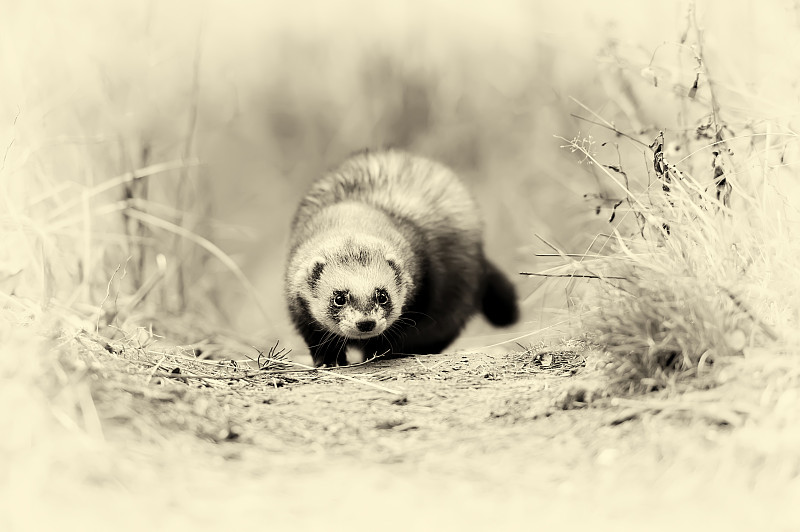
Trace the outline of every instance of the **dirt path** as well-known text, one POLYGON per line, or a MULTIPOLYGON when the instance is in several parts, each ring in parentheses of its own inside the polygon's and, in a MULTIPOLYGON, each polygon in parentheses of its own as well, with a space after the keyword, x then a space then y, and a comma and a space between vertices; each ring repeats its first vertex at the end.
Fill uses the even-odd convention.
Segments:
POLYGON ((594 367, 599 355, 574 344, 535 353, 447 355, 393 359, 325 372, 294 372, 236 380, 162 376, 180 366, 182 376, 199 372, 195 365, 135 356, 129 352, 113 356, 99 349, 83 354, 93 374, 92 392, 105 439, 76 474, 51 483, 43 499, 52 512, 30 514, 41 527, 72 522, 84 530, 105 530, 112 522, 116 530, 215 530, 257 525, 264 530, 409 530, 569 530, 578 529, 639 530, 792 529, 794 516, 785 509, 794 494, 762 484, 750 464, 740 469, 732 458, 732 428, 711 416, 686 416, 641 412, 606 397, 585 405, 583 392, 601 389, 602 377, 594 367))

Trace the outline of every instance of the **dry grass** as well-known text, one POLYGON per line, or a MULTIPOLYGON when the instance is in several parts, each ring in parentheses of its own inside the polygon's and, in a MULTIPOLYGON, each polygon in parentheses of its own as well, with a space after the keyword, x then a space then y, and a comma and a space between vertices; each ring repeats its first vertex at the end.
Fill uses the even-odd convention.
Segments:
MULTIPOLYGON (((650 526, 654 501, 639 500, 648 488, 659 486, 662 506, 690 507, 729 486, 738 500, 785 501, 798 491, 796 396, 800 383, 795 347, 799 300, 796 190, 792 169, 800 152, 776 81, 760 92, 714 68, 728 48, 706 43, 691 16, 682 42, 657 47, 649 41, 650 7, 617 31, 602 50, 598 75, 588 75, 601 40, 594 23, 582 23, 589 41, 551 33, 585 10, 505 4, 490 12, 421 3, 371 15, 396 24, 389 32, 352 14, 370 8, 362 1, 341 12, 319 1, 320 16, 271 11, 262 17, 212 2, 205 16, 181 3, 150 6, 78 4, 95 16, 64 18, 72 9, 47 1, 10 7, 0 32, 0 65, 6 83, 0 116, 0 416, 8 432, 0 441, 0 529, 115 523, 138 531, 157 521, 167 528, 249 525, 286 512, 288 526, 352 518, 350 502, 362 501, 373 526, 387 515, 408 515, 425 525, 516 523, 529 518, 531 500, 544 502, 535 514, 556 527, 580 505, 650 526), (561 263, 542 274, 567 276, 568 308, 612 355, 610 361, 583 343, 532 347, 513 354, 414 358, 331 371, 310 370, 282 354, 284 328, 277 280, 283 260, 281 241, 294 200, 308 180, 352 149, 389 142, 442 159, 462 172, 488 206, 489 242, 502 263, 529 264, 513 250, 536 227, 561 263), (567 129, 570 111, 592 132, 568 142, 590 169, 583 177, 550 136, 567 129), (568 255, 599 222, 569 202, 585 193, 613 228, 582 254, 568 255), (640 397, 609 397, 608 375, 619 385, 614 392, 657 391, 640 397), (321 494, 334 501, 319 515, 306 510, 321 494), (570 297, 579 281, 594 283, 578 304, 570 297), (408 504, 379 513, 396 498, 408 504), (664 144, 652 143, 665 122, 664 144), (464 502, 486 500, 463 514, 464 502), (534 29, 539 18, 561 21, 534 29), (360 490, 347 501, 344 486, 360 490)), ((546 304, 536 295, 527 310, 546 304)))
POLYGON ((790 273, 799 259, 796 186, 785 178, 792 163, 785 154, 798 152, 798 138, 783 118, 763 119, 758 114, 758 101, 749 101, 754 107, 728 111, 718 93, 733 90, 709 72, 703 50, 703 34, 691 9, 678 56, 691 54, 695 63, 690 71, 678 73, 694 83, 673 88, 674 108, 679 109, 684 128, 657 133, 625 132, 581 103, 586 120, 602 128, 600 134, 573 137, 566 145, 609 188, 597 195, 598 211, 609 217, 611 234, 598 235, 585 255, 570 256, 558 251, 565 264, 542 273, 547 276, 571 276, 594 279, 595 287, 585 301, 590 330, 615 358, 609 368, 615 382, 631 392, 665 388, 687 377, 707 376, 713 368, 758 347, 792 351, 796 328, 798 279, 790 273))
MULTIPOLYGON (((615 368, 619 378, 637 390, 662 388, 677 378, 696 375, 721 359, 742 353, 746 346, 760 346, 779 339, 768 322, 775 323, 776 316, 763 317, 752 310, 767 305, 764 290, 755 291, 765 283, 766 263, 787 258, 765 255, 765 244, 776 236, 769 231, 770 224, 759 217, 758 211, 740 203, 738 207, 729 207, 687 173, 668 169, 642 194, 635 194, 608 169, 604 169, 608 177, 620 183, 629 206, 611 237, 605 239, 602 259, 593 257, 580 262, 577 269, 589 272, 601 283, 597 292, 599 300, 592 321, 599 342, 617 357, 615 368), (619 232, 635 217, 634 232, 623 235, 619 232)), ((653 166, 670 163, 657 157, 653 166)), ((595 165, 599 162, 587 150, 586 155, 595 165)))

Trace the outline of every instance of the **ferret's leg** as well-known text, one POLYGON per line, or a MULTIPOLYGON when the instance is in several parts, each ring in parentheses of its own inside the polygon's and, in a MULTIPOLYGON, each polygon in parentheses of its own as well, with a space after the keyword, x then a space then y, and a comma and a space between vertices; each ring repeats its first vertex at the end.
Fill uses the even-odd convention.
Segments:
POLYGON ((304 339, 310 351, 315 366, 318 367, 324 365, 330 366, 343 365, 347 365, 346 348, 346 343, 344 339, 328 332, 315 330, 312 326, 309 326, 300 328, 300 332, 304 339))

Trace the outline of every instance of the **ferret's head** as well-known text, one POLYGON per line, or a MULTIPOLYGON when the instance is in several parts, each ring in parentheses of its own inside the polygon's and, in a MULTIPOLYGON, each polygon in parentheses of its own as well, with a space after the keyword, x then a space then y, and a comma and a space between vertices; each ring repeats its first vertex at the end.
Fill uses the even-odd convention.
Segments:
POLYGON ((316 256, 299 271, 303 295, 315 320, 329 331, 350 339, 367 339, 384 333, 400 316, 408 294, 409 279, 395 258, 384 250, 367 247, 349 246, 329 256, 316 256))

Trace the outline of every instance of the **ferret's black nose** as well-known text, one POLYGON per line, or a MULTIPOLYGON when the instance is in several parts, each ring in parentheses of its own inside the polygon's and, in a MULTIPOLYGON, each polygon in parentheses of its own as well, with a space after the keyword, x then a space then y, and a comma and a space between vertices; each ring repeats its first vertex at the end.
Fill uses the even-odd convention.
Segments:
POLYGON ((364 320, 356 323, 357 329, 361 332, 367 332, 371 331, 375 328, 376 322, 373 320, 364 320))

